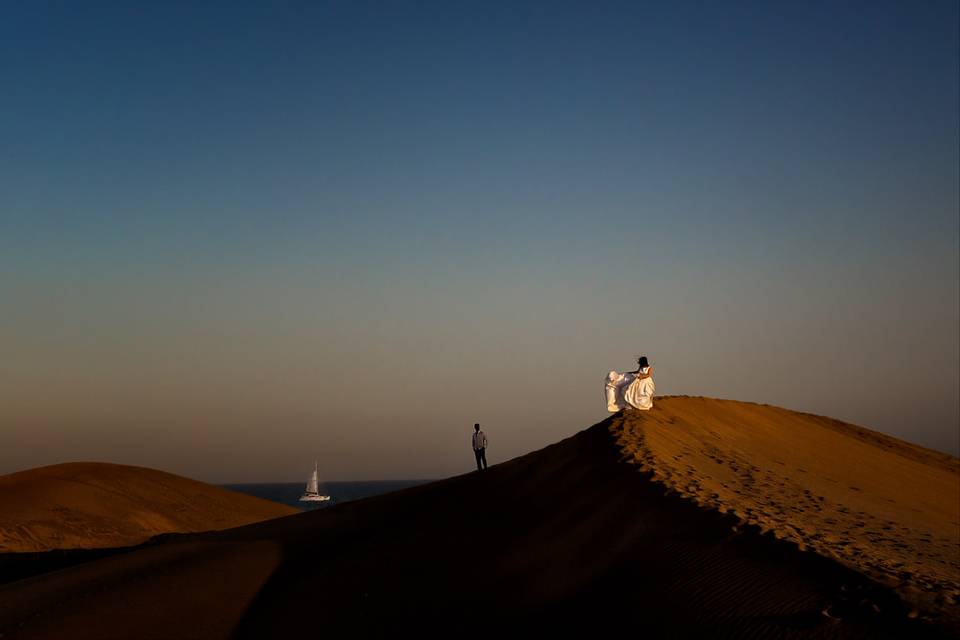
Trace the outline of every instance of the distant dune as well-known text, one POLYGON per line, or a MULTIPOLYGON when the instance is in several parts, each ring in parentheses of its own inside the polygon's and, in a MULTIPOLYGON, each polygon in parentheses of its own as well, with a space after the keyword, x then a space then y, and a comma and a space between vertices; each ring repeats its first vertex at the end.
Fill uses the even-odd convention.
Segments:
POLYGON ((43 551, 53 549, 97 548, 135 545, 161 533, 219 530, 295 513, 295 509, 164 472, 146 468, 102 463, 68 463, 33 469, 0 477, 0 553, 43 551))
POLYGON ((950 544, 960 545, 956 524, 957 459, 834 421, 759 405, 695 398, 660 398, 651 411, 619 414, 547 448, 476 472, 390 494, 219 532, 171 536, 148 546, 0 586, 0 633, 6 638, 279 638, 321 634, 327 637, 618 637, 625 634, 644 637, 809 638, 952 638, 958 633, 955 556, 949 557, 950 544))

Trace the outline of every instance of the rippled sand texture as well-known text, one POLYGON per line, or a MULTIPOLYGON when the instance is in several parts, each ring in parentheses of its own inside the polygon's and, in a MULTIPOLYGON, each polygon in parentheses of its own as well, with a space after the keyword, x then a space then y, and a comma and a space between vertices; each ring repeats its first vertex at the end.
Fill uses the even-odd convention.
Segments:
POLYGON ((897 589, 905 599, 923 608, 956 609, 960 590, 960 461, 952 456, 828 418, 794 412, 770 406, 704 398, 668 397, 657 400, 655 410, 618 415, 616 426, 622 448, 663 484, 706 507, 735 514, 740 520, 839 561, 897 589))

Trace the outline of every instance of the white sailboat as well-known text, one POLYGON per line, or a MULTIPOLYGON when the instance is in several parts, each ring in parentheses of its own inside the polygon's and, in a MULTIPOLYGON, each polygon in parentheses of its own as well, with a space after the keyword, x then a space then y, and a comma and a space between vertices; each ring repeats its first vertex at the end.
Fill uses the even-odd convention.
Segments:
POLYGON ((325 502, 331 499, 329 495, 321 495, 318 490, 319 489, 318 474, 318 468, 315 460, 315 468, 306 485, 306 490, 299 500, 305 502, 325 502))

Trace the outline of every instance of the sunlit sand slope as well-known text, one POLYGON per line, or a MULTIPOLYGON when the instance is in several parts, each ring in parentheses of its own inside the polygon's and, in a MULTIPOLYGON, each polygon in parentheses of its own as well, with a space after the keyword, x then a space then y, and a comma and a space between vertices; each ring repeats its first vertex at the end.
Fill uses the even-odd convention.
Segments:
POLYGON ((218 530, 295 513, 295 509, 164 472, 146 468, 102 463, 69 463, 33 469, 0 477, 0 553, 43 551, 53 549, 114 547, 137 544, 161 533, 218 530))
POLYGON ((908 600, 924 608, 956 607, 960 593, 960 461, 954 456, 929 450, 870 430, 826 418, 765 405, 702 398, 672 397, 659 399, 654 411, 624 413, 614 422, 621 447, 658 481, 704 506, 735 514, 741 521, 839 561, 897 589, 908 600))

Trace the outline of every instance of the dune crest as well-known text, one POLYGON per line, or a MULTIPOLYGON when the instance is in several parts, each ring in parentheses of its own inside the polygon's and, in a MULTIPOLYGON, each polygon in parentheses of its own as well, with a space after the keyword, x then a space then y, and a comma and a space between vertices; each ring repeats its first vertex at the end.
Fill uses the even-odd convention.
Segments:
POLYGON ((838 561, 896 589, 906 601, 925 610, 955 609, 960 602, 960 459, 840 421, 765 405, 705 398, 667 397, 658 400, 653 411, 617 414, 612 427, 622 450, 660 483, 705 507, 736 515, 739 520, 838 561))
POLYGON ((53 465, 0 476, 0 553, 31 552, 59 549, 87 549, 135 545, 161 533, 208 531, 224 529, 296 513, 296 509, 154 469, 114 464, 85 462, 53 465))
POLYGON ((319 632, 334 638, 383 638, 406 629, 420 637, 620 637, 624 630, 647 637, 841 640, 955 638, 960 630, 957 608, 941 585, 954 581, 952 559, 939 556, 952 534, 949 479, 957 477, 955 459, 822 418, 759 405, 694 398, 664 398, 651 411, 618 414, 557 443, 490 468, 388 494, 221 531, 165 537, 152 544, 45 573, 42 566, 28 578, 0 584, 0 635, 17 639, 218 638, 225 640, 302 637, 319 632), (896 574, 893 587, 870 578, 868 558, 882 568, 900 561, 912 576, 896 574), (864 524, 846 545, 840 539, 853 515, 864 524), (900 534, 917 558, 893 556, 900 534), (861 553, 831 558, 829 552, 855 546, 861 553), (909 598, 909 587, 934 599, 909 598), (473 611, 481 611, 483 624, 471 625, 473 611), (777 533, 765 536, 751 522, 777 533), (880 537, 889 521, 898 525, 880 537))

